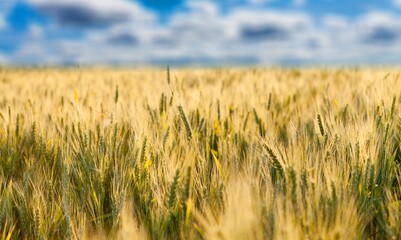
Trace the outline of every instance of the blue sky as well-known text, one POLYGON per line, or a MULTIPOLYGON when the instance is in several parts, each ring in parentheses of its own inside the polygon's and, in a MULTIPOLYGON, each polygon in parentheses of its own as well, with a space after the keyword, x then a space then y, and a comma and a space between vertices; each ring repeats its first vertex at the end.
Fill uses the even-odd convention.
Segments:
POLYGON ((121 0, 0 0, 0 64, 15 65, 73 65, 77 64, 102 65, 206 65, 211 66, 244 65, 356 65, 372 64, 377 65, 401 65, 401 0, 222 0, 163 0, 143 0, 137 1, 121 0))

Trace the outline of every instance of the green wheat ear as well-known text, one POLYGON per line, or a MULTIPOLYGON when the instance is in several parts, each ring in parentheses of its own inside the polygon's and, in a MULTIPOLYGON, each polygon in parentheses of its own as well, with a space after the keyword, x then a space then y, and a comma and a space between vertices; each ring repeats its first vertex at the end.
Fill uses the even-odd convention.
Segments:
POLYGON ((324 136, 325 134, 325 132, 322 121, 320 114, 318 114, 317 117, 318 124, 321 135, 324 136))
POLYGON ((167 66, 167 82, 169 86, 171 81, 170 76, 170 68, 171 67, 167 66))
POLYGON ((115 94, 114 100, 115 104, 117 104, 119 99, 119 92, 118 85, 116 85, 115 94))
POLYGON ((18 137, 19 137, 20 125, 20 114, 17 114, 16 119, 16 123, 15 136, 18 137))
POLYGON ((283 167, 280 162, 277 156, 274 152, 267 144, 263 143, 263 146, 267 152, 272 162, 273 167, 278 171, 281 176, 284 176, 284 171, 283 167))
POLYGON ((394 96, 392 102, 390 114, 391 119, 393 117, 395 110, 396 96, 394 96))
POLYGON ((172 211, 177 201, 177 190, 179 181, 180 173, 179 169, 177 169, 175 174, 174 179, 170 187, 170 189, 168 199, 168 208, 172 211))
POLYGON ((163 137, 163 148, 165 148, 166 144, 170 134, 170 126, 169 126, 166 131, 163 137))
POLYGON ((192 135, 193 135, 191 127, 187 117, 181 104, 180 106, 179 104, 178 108, 180 115, 184 123, 189 140, 190 139, 192 139, 192 135))
POLYGON ((36 140, 35 141, 36 131, 37 131, 36 128, 36 122, 33 122, 32 126, 31 127, 31 134, 30 138, 32 139, 30 139, 32 144, 34 144, 36 140))
POLYGON ((271 99, 272 95, 273 94, 269 93, 268 102, 267 110, 270 111, 271 107, 271 99))
POLYGON ((190 165, 187 169, 187 173, 184 184, 182 192, 183 199, 182 197, 183 202, 182 204, 184 208, 185 207, 186 207, 187 200, 188 200, 190 196, 191 180, 192 175, 191 174, 191 168, 190 165))
POLYGON ((145 160, 146 154, 147 141, 147 138, 145 137, 143 141, 143 142, 141 150, 141 153, 140 160, 142 164, 145 160))

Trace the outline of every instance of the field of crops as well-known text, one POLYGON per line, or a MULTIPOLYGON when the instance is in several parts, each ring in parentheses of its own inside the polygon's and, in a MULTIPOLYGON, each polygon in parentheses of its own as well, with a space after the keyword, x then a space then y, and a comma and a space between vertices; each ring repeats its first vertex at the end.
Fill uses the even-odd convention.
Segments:
POLYGON ((0 75, 0 237, 7 239, 245 239, 401 239, 401 153, 400 149, 401 79, 399 71, 392 69, 272 69, 161 70, 59 69, 1 69, 0 75))

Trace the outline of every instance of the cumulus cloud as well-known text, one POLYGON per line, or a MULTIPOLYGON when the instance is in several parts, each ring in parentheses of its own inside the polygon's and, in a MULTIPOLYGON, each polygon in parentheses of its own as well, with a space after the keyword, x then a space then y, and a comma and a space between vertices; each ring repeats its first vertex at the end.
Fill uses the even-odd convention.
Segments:
MULTIPOLYGON (((24 43, 13 53, 7 54, 7 59, 15 63, 98 64, 135 64, 139 65, 154 64, 197 64, 201 65, 248 64, 296 64, 363 63, 376 61, 389 63, 399 60, 401 53, 401 17, 387 12, 369 12, 354 18, 347 18, 341 15, 327 14, 318 19, 299 8, 290 8, 293 10, 280 10, 252 5, 244 6, 233 5, 230 9, 221 9, 216 1, 203 1, 187 0, 180 11, 175 12, 161 22, 157 20, 157 16, 134 2, 126 0, 91 0, 83 2, 76 0, 27 0, 36 9, 46 15, 55 23, 56 27, 47 30, 45 25, 30 24, 24 38, 24 43), (70 38, 59 36, 57 32, 65 32, 65 26, 79 27, 79 36, 70 38), (99 25, 107 27, 100 28, 94 27, 99 25)), ((248 0, 257 5, 267 0, 248 0)))
POLYGON ((0 52, 0 64, 7 64, 8 63, 7 58, 7 57, 0 52))
MULTIPOLYGON (((215 2, 207 1, 188 1, 185 6, 185 11, 177 12, 166 21, 163 25, 151 24, 147 28, 133 26, 130 21, 126 23, 113 23, 106 29, 88 29, 82 38, 77 39, 53 40, 49 39, 41 40, 30 40, 14 54, 14 60, 28 62, 38 57, 43 62, 54 62, 62 64, 68 62, 99 64, 103 63, 152 64, 251 64, 299 61, 311 58, 311 51, 306 48, 317 44, 318 38, 308 38, 313 30, 313 22, 308 15, 300 12, 278 11, 264 9, 256 10, 248 8, 236 8, 224 14, 215 2)), ((36 29, 32 27, 32 32, 41 32, 36 29)), ((63 2, 68 0, 60 0, 59 6, 63 2)), ((41 2, 46 0, 30 0, 41 2)))
POLYGON ((377 44, 389 44, 394 43, 399 41, 401 36, 401 18, 387 13, 381 12, 372 12, 361 17, 358 24, 360 31, 361 40, 366 43, 377 44))
POLYGON ((306 0, 293 0, 293 5, 299 7, 304 6, 306 4, 306 0))
POLYGON ((173 16, 170 20, 168 24, 168 29, 170 33, 177 34, 179 38, 180 36, 195 37, 211 37, 213 40, 213 35, 216 36, 217 32, 224 35, 224 31, 221 19, 222 19, 218 13, 219 9, 216 5, 210 2, 205 1, 203 2, 190 2, 186 4, 187 12, 178 13, 173 16))
POLYGON ((393 4, 398 7, 401 7, 401 0, 393 0, 393 4))
POLYGON ((28 28, 28 30, 27 35, 32 38, 42 38, 44 34, 44 30, 43 27, 38 24, 30 24, 28 28))
MULTIPOLYGON (((248 0, 246 1, 252 5, 259 5, 273 3, 278 2, 283 0, 248 0)), ((306 0, 292 0, 291 2, 293 6, 298 7, 304 6, 306 4, 306 0)))
POLYGON ((0 30, 4 29, 7 25, 5 20, 3 16, 1 14, 0 17, 0 30))
POLYGON ((319 60, 327 62, 334 62, 343 64, 354 63, 363 63, 374 64, 378 63, 385 64, 392 64, 400 62, 401 45, 401 18, 389 12, 383 12, 371 11, 352 19, 348 19, 343 16, 337 15, 327 15, 322 22, 322 28, 320 32, 321 42, 323 46, 315 57, 315 61, 319 60))
POLYGON ((110 26, 118 23, 130 21, 142 22, 150 22, 154 20, 155 15, 145 10, 133 1, 123 0, 89 0, 85 1, 75 0, 28 0, 28 3, 40 12, 48 16, 61 25, 79 27, 104 26, 110 26))
POLYGON ((9 1, 4 1, 0 2, 0 30, 4 30, 7 26, 8 25, 6 20, 6 16, 8 13, 10 9, 16 2, 16 0, 7 0, 9 1))
POLYGON ((131 46, 136 45, 139 43, 138 39, 135 35, 128 33, 120 33, 107 39, 107 42, 112 45, 116 45, 131 46))
POLYGON ((256 5, 270 3, 276 2, 281 0, 248 0, 248 3, 256 5))
POLYGON ((347 19, 340 15, 326 15, 323 20, 323 25, 329 29, 334 30, 343 30, 350 26, 347 20, 347 19))
POLYGON ((268 10, 248 10, 238 9, 231 14, 228 19, 232 24, 236 25, 238 35, 241 40, 259 41, 282 40, 288 40, 300 33, 307 31, 311 25, 311 21, 307 14, 295 12, 274 11, 268 10))

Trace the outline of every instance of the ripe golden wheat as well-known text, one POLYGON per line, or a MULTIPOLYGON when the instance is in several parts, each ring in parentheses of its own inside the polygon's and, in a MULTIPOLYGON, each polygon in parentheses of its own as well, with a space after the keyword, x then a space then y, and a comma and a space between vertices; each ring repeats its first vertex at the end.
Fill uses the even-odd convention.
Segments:
POLYGON ((169 70, 146 70, 78 69, 1 69, 0 74, 0 211, 0 232, 2 239, 81 239, 86 238, 143 239, 401 239, 401 173, 400 128, 401 86, 399 71, 390 69, 261 69, 169 70))

